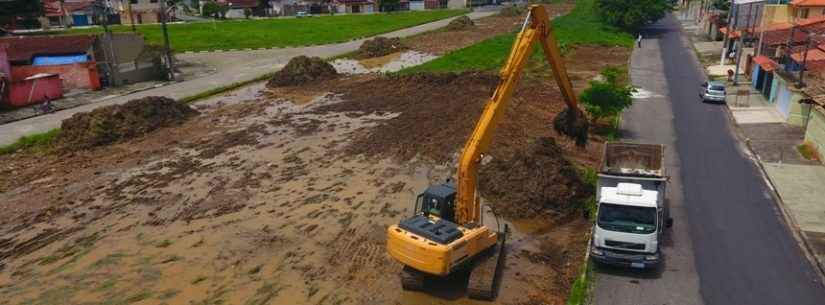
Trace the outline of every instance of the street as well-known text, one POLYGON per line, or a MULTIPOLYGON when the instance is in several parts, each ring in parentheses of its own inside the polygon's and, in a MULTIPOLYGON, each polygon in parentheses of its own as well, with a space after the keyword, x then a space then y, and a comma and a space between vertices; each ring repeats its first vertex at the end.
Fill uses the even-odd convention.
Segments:
POLYGON ((701 103, 697 94, 704 77, 699 64, 673 15, 646 29, 641 49, 633 50, 630 73, 634 85, 652 93, 648 97, 634 100, 634 105, 623 114, 622 135, 629 141, 662 143, 667 146, 666 158, 671 182, 668 194, 674 225, 664 243, 665 265, 659 272, 639 273, 603 268, 596 269, 595 304, 820 304, 825 303, 825 291, 814 268, 806 258, 784 220, 773 195, 761 173, 737 139, 724 106, 701 103))

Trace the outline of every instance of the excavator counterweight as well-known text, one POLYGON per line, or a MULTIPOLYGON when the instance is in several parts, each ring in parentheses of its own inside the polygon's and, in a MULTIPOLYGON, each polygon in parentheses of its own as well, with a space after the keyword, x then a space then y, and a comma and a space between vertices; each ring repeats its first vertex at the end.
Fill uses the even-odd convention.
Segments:
POLYGON ((561 90, 568 109, 579 112, 575 95, 559 51, 549 25, 549 18, 543 6, 532 5, 505 64, 500 71, 501 79, 493 95, 487 103, 472 133, 464 145, 459 161, 457 173, 457 185, 447 183, 430 186, 416 198, 413 216, 389 227, 387 231, 387 249, 391 257, 405 265, 401 276, 402 288, 409 290, 423 290, 425 278, 436 276, 443 277, 465 268, 471 269, 467 292, 470 298, 490 300, 495 299, 497 283, 505 257, 506 225, 503 232, 495 232, 483 224, 481 203, 477 190, 477 175, 482 155, 488 151, 495 130, 510 100, 524 66, 532 51, 535 42, 539 42, 552 69, 554 78, 561 90))

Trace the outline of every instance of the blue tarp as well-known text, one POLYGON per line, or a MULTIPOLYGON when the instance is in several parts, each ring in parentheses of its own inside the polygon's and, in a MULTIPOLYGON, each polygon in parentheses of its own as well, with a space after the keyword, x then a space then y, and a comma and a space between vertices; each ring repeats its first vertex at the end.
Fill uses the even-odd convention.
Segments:
POLYGON ((33 60, 33 66, 56 65, 70 64, 77 63, 81 63, 86 62, 89 60, 87 55, 83 54, 78 55, 46 56, 35 56, 33 60))

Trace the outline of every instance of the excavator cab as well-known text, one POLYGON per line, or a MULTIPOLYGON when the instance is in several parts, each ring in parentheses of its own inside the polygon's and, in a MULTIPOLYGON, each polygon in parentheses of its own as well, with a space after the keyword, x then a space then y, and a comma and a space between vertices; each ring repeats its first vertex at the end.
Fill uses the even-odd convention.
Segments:
POLYGON ((421 214, 425 216, 432 215, 444 220, 455 222, 455 209, 454 209, 456 194, 456 187, 448 182, 441 184, 429 186, 423 193, 419 194, 416 200, 416 204, 414 210, 416 215, 421 214))

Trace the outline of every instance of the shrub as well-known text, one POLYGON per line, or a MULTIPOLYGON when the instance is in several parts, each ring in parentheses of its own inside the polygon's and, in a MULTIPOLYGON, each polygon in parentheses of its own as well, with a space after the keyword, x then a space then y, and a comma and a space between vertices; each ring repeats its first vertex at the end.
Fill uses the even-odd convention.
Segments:
POLYGON ((600 80, 594 80, 590 82, 590 87, 585 90, 581 93, 580 99, 588 113, 592 116, 593 123, 602 118, 612 116, 617 114, 632 104, 632 94, 635 90, 631 87, 620 83, 619 78, 620 70, 613 68, 602 70, 602 75, 605 79, 604 81, 600 80))

